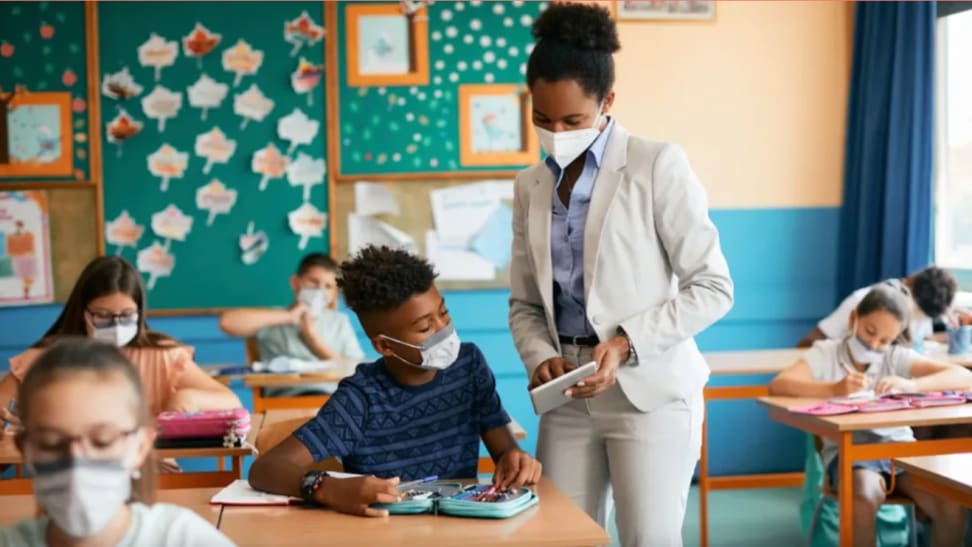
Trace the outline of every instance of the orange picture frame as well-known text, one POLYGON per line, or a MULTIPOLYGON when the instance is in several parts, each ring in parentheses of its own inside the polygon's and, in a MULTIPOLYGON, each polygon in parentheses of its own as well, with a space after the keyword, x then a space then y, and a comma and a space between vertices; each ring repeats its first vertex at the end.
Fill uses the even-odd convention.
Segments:
POLYGON ((522 87, 515 84, 467 84, 459 86, 459 122, 460 144, 460 163, 464 166, 496 166, 527 165, 539 161, 539 144, 537 136, 531 127, 530 103, 529 94, 522 87), (520 148, 516 150, 493 151, 476 149, 476 133, 482 129, 477 126, 482 123, 473 117, 479 115, 474 112, 474 102, 479 97, 513 98, 519 107, 519 123, 520 148))
POLYGON ((16 95, 10 102, 11 111, 15 112, 17 108, 33 106, 53 106, 59 108, 58 117, 59 125, 57 139, 60 153, 56 160, 48 162, 15 162, 0 164, 0 177, 72 176, 74 167, 73 134, 71 102, 71 92, 23 92, 16 95))
POLYGON ((429 81, 429 43, 427 7, 409 15, 404 14, 401 3, 382 3, 380 4, 354 4, 345 6, 345 26, 347 34, 347 64, 347 81, 349 86, 359 87, 409 85, 427 85, 429 81), (405 21, 408 34, 406 39, 408 46, 408 72, 375 73, 362 70, 362 62, 365 52, 361 51, 362 25, 369 18, 402 17, 405 21))

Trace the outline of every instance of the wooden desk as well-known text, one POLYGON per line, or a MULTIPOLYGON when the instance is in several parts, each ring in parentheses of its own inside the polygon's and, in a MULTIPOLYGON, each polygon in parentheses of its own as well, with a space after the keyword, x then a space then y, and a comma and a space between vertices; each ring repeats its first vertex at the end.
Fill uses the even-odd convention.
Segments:
POLYGON ((972 451, 970 453, 920 457, 902 458, 895 460, 896 465, 909 473, 913 482, 920 488, 935 495, 951 500, 968 508, 972 508, 972 451))
POLYGON ((400 515, 374 519, 344 515, 318 508, 288 507, 224 507, 219 530, 241 545, 401 545, 408 544, 428 546, 482 545, 534 545, 555 546, 604 545, 610 542, 609 535, 544 477, 537 488, 540 504, 510 519, 475 519, 428 515, 400 515))
MULTIPOLYGON (((175 458, 217 458, 217 470, 208 472, 170 473, 158 475, 159 489, 176 489, 224 486, 237 479, 242 478, 242 458, 253 454, 253 445, 263 424, 264 415, 256 414, 251 417, 251 428, 247 438, 247 442, 243 447, 225 448, 221 447, 176 449, 170 448, 156 450, 155 454, 158 459, 175 458), (230 458, 231 466, 230 470, 225 469, 225 458, 230 458)), ((22 466, 23 462, 21 454, 15 445, 13 435, 0 436, 0 465, 16 465, 16 476, 10 479, 0 480, 0 496, 30 494, 32 490, 32 480, 24 476, 22 466)))
MULTIPOLYGON (((699 488, 700 528, 700 546, 708 546, 708 495, 710 491, 778 487, 794 487, 803 484, 803 472, 757 474, 713 477, 709 476, 707 437, 708 420, 703 421, 703 431, 698 480, 699 488)), ((717 352, 703 354, 713 376, 756 376, 777 373, 802 358, 806 349, 789 348, 781 349, 717 352)), ((746 400, 768 395, 767 383, 762 382, 731 386, 707 386, 704 391, 706 402, 714 400, 746 400)))
MULTIPOLYGON (((159 491, 155 501, 177 505, 191 509, 213 525, 217 525, 222 507, 209 504, 209 500, 221 489, 218 488, 200 488, 196 489, 188 489, 159 491)), ((35 497, 31 494, 0 496, 0 526, 8 526, 26 518, 34 517, 37 513, 38 507, 35 497)))
POLYGON ((897 443, 852 444, 852 432, 879 428, 905 426, 928 426, 972 423, 972 404, 944 407, 874 413, 860 413, 835 416, 815 416, 790 412, 791 407, 813 404, 820 400, 788 397, 760 397, 759 402, 766 407, 771 418, 792 427, 830 439, 837 443, 839 452, 838 487, 838 497, 841 547, 849 547, 852 543, 852 462, 866 460, 959 453, 968 451, 972 437, 897 443))

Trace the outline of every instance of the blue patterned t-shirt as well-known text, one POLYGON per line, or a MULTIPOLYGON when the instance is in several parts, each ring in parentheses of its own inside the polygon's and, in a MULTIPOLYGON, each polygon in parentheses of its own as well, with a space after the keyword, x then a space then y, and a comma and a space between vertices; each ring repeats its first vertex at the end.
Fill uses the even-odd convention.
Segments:
POLYGON ((398 384, 385 368, 383 360, 359 365, 353 375, 341 381, 338 388, 314 418, 293 433, 308 449, 317 463, 331 457, 340 457, 346 472, 364 474, 387 478, 398 476, 403 481, 415 480, 434 475, 444 479, 476 477, 481 434, 506 425, 511 421, 502 406, 495 384, 495 379, 482 353, 473 343, 463 343, 456 361, 447 369, 439 371, 431 382, 420 386, 405 386, 398 384))

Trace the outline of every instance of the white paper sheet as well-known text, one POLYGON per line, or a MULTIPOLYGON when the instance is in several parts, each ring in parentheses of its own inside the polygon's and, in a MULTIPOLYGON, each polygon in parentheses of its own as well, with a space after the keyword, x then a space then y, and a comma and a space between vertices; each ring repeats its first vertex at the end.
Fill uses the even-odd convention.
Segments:
POLYGON ((388 224, 373 218, 351 213, 348 216, 348 235, 349 239, 348 246, 351 255, 367 245, 381 245, 403 249, 413 252, 417 252, 417 247, 413 238, 404 232, 388 224))
POLYGON ((450 246, 441 242, 436 231, 429 230, 426 234, 426 256, 432 262, 440 280, 469 281, 492 281, 496 276, 496 268, 489 260, 477 254, 458 247, 450 246))
POLYGON ((358 215, 369 216, 384 214, 396 216, 400 215, 400 209, 397 200, 392 192, 384 185, 379 183, 365 182, 357 182, 354 187, 355 195, 355 211, 358 215))
POLYGON ((512 199, 512 181, 485 181, 477 183, 446 188, 430 192, 434 220, 440 243, 452 247, 469 248, 473 239, 504 199, 512 199))

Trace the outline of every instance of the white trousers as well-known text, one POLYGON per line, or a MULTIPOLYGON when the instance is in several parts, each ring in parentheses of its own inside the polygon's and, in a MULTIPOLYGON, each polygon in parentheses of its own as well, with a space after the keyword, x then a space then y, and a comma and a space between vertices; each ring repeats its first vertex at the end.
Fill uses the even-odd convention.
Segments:
MULTIPOLYGON (((615 386, 593 399, 577 400, 543 415, 539 424, 538 455, 545 474, 578 506, 605 528, 609 513, 612 489, 620 542, 625 547, 678 547, 682 545, 681 531, 691 481, 700 453, 704 404, 702 392, 688 400, 677 400, 649 412, 641 412, 631 404, 619 386, 615 386)), ((563 349, 564 358, 574 364, 591 361, 591 349, 566 345, 563 349)))

